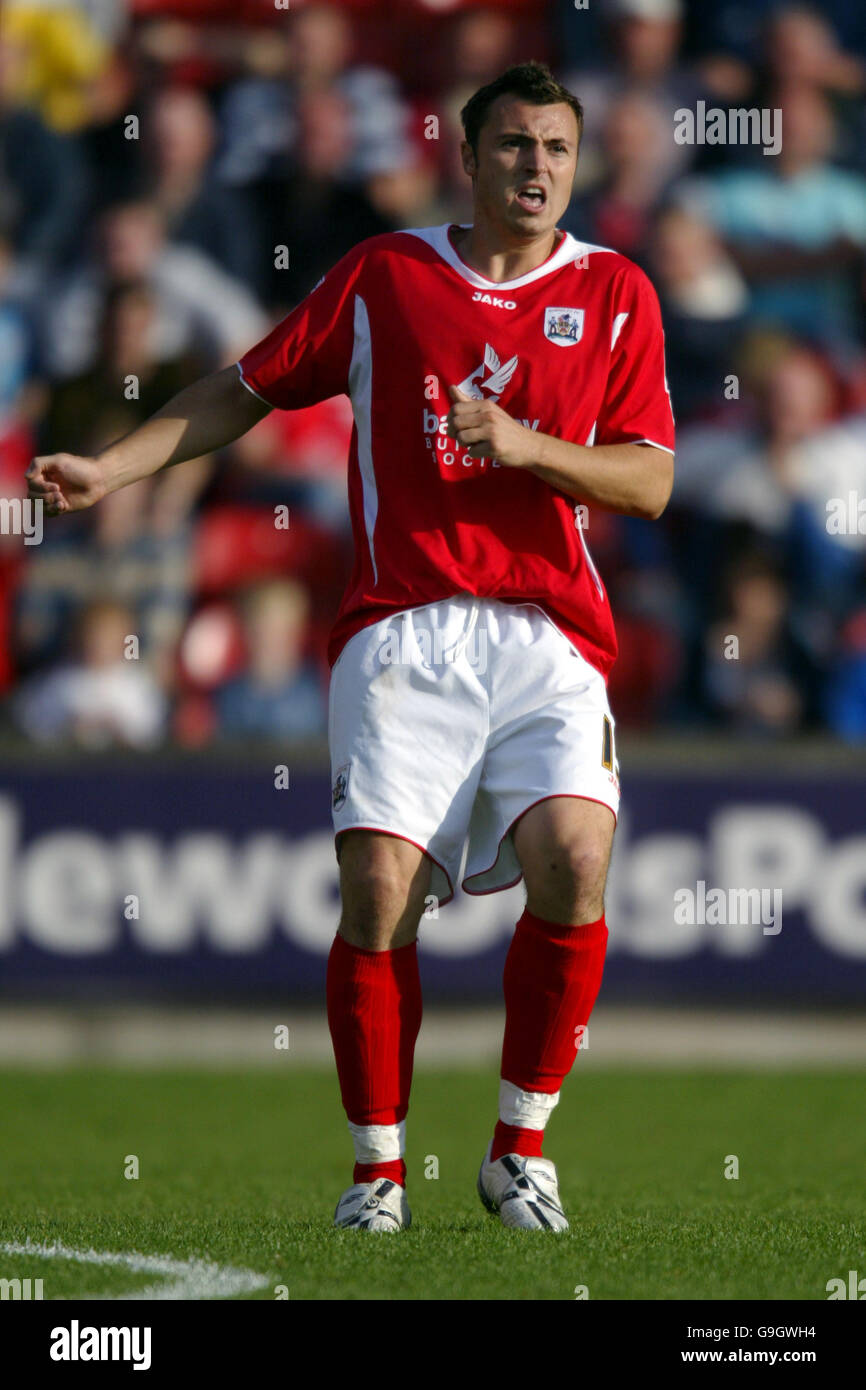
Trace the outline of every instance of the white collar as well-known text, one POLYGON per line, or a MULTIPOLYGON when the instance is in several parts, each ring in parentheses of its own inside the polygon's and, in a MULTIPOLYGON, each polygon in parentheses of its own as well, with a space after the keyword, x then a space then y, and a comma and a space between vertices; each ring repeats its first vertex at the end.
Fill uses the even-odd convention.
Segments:
POLYGON ((498 290, 509 290, 529 284, 555 271, 593 251, 607 251, 611 249, 577 241, 570 233, 566 232, 557 250, 541 265, 521 277, 503 282, 492 281, 481 275, 462 259, 452 244, 448 233, 452 225, 460 225, 461 230, 468 230, 467 225, 446 223, 436 227, 413 229, 405 229, 404 234, 416 236, 427 243, 463 278, 478 288, 498 290))

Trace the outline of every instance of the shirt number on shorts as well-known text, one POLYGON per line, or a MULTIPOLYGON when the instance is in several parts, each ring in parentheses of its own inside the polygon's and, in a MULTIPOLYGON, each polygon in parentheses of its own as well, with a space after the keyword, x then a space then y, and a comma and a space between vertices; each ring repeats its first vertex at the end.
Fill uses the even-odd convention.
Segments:
POLYGON ((607 770, 613 772, 614 749, 613 744, 613 731, 610 718, 604 714, 603 720, 602 755, 602 766, 607 770))

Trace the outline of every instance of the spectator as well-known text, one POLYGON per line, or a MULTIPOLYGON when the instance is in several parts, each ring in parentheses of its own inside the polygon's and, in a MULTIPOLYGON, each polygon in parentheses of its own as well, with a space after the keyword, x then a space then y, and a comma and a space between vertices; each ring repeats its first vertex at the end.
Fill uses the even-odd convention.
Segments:
POLYGON ((728 522, 746 522, 760 533, 781 540, 790 528, 795 477, 795 450, 813 440, 830 424, 839 406, 839 389, 831 370, 817 354, 805 345, 783 341, 774 349, 766 339, 762 352, 774 352, 774 360, 761 362, 760 373, 749 381, 757 416, 721 433, 718 428, 700 425, 682 430, 678 441, 677 476, 673 490, 676 502, 728 522))
POLYGON ((345 11, 328 4, 313 3, 296 12, 290 31, 291 45, 290 76, 296 102, 304 95, 334 89, 346 100, 354 139, 344 175, 349 182, 359 182, 380 169, 400 164, 405 157, 409 110, 401 98, 394 78, 382 69, 352 64, 353 37, 349 17, 345 11))
POLYGON ((695 148, 674 142, 675 112, 683 107, 694 108, 697 99, 708 92, 695 74, 679 63, 683 8, 681 0, 610 0, 603 11, 611 57, 602 65, 579 67, 562 78, 584 103, 585 119, 577 178, 578 188, 598 178, 603 158, 603 135, 611 109, 626 93, 639 92, 656 107, 658 126, 667 132, 664 150, 667 177, 682 173, 695 156, 695 148))
POLYGON ((0 231, 0 433, 4 430, 17 411, 26 387, 34 371, 34 348, 32 322, 14 295, 15 272, 13 251, 10 239, 0 231))
POLYGON ((460 112, 472 93, 507 67, 509 63, 519 61, 516 52, 517 33, 512 17, 489 7, 473 8, 453 17, 453 28, 442 30, 441 89, 433 105, 441 117, 440 151, 443 193, 449 212, 444 219, 467 224, 471 219, 472 201, 460 154, 463 133, 460 112))
MULTIPOLYGON (((107 496, 98 508, 64 528, 49 528, 25 572, 18 603, 18 655, 27 667, 40 664, 58 645, 76 607, 108 591, 130 603, 137 614, 143 650, 167 689, 170 685, 174 648, 188 612, 191 513, 211 475, 212 461, 205 457, 107 496)), ((95 364, 88 372, 53 386, 40 433, 44 451, 64 450, 90 455, 135 427, 201 373, 194 359, 156 360, 152 348, 156 299, 145 283, 115 284, 108 293, 95 364)))
POLYGON ((364 186, 366 195, 375 211, 394 229, 414 228, 439 225, 452 219, 452 209, 440 194, 436 168, 417 146, 409 148, 404 162, 391 168, 384 168, 367 179, 364 186))
POLYGON ((144 124, 149 177, 149 197, 162 214, 166 235, 176 245, 194 246, 234 278, 250 288, 254 287, 262 248, 257 244, 251 215, 243 194, 215 180, 211 174, 211 160, 216 138, 216 125, 206 98, 192 88, 166 88, 155 96, 144 124))
POLYGON ((322 688, 314 665, 303 658, 309 613, 309 598, 304 589, 294 582, 279 580, 256 587, 247 595, 244 605, 244 629, 247 653, 246 669, 223 686, 216 696, 218 732, 222 737, 279 739, 324 736, 326 724, 322 688))
POLYGON ((866 245, 866 179, 829 163, 834 141, 833 114, 826 98, 815 88, 802 85, 783 89, 773 101, 782 113, 783 137, 779 154, 765 157, 757 167, 725 170, 684 190, 685 200, 717 229, 751 285, 753 318, 779 325, 798 335, 822 340, 829 347, 840 349, 863 339, 861 279, 866 245))
POLYGON ((517 34, 514 19, 493 6, 479 6, 467 9, 453 17, 451 27, 441 31, 444 42, 440 61, 442 93, 438 106, 449 113, 459 127, 459 111, 478 87, 491 80, 512 62, 519 61, 517 53, 517 34))
POLYGON ((0 42, 17 50, 14 68, 6 75, 6 87, 12 101, 36 110, 49 128, 59 133, 73 133, 85 127, 90 119, 90 98, 93 86, 110 61, 111 50, 83 6, 52 0, 5 0, 0 15, 0 42))
POLYGON ((351 111, 345 99, 333 88, 304 94, 297 103, 297 133, 294 168, 287 177, 260 180, 252 190, 263 243, 268 252, 261 260, 260 292, 263 300, 281 313, 290 310, 342 256, 363 239, 395 228, 393 223, 377 212, 365 193, 343 177, 352 143, 351 111), (286 248, 288 265, 274 253, 277 246, 286 248))
MULTIPOLYGON (((803 344, 756 335, 743 346, 740 370, 748 399, 725 403, 733 418, 727 430, 714 423, 689 426, 679 431, 676 478, 667 524, 677 535, 674 550, 680 582, 689 599, 692 635, 700 636, 718 572, 741 539, 773 546, 784 559, 798 608, 795 616, 800 637, 818 662, 824 659, 834 626, 831 614, 845 609, 852 599, 860 553, 826 536, 826 496, 820 495, 834 469, 833 433, 843 394, 835 374, 820 356, 803 344)), ((852 439, 835 467, 858 479, 863 473, 856 465, 856 442, 852 439)))
POLYGON ((145 748, 157 743, 165 726, 166 704, 162 692, 140 660, 127 659, 130 638, 135 636, 135 618, 131 609, 113 600, 98 600, 87 605, 80 616, 77 629, 77 651, 70 661, 28 682, 19 692, 14 705, 15 716, 24 733, 35 742, 48 744, 68 739, 82 747, 95 748, 116 745, 145 748))
MULTIPOLYGON (((866 90, 866 47, 862 52, 844 51, 840 46, 829 15, 807 5, 790 5, 775 11, 766 27, 765 62, 768 89, 800 84, 810 85, 822 91, 833 103, 837 129, 837 157, 847 165, 864 170, 866 166, 866 111, 863 100, 866 90)), ((861 27, 861 38, 866 45, 866 24, 861 27)))
POLYGON ((747 323, 748 291, 742 276, 709 224, 689 212, 672 206, 656 220, 649 249, 649 270, 661 302, 665 330, 667 371, 675 417, 681 426, 701 415, 717 415, 725 405, 725 386, 733 367, 735 351, 747 323))
POLYGON ((90 369, 98 350, 98 327, 106 294, 112 284, 141 279, 150 285, 158 302, 151 349, 160 361, 194 351, 213 368, 230 364, 243 350, 267 331, 267 318, 249 292, 199 251, 187 246, 176 246, 166 239, 163 217, 153 202, 138 201, 109 208, 100 220, 97 241, 86 264, 50 290, 44 312, 43 353, 45 370, 53 377, 71 376, 90 369))
POLYGON ((829 728, 841 738, 853 743, 866 739, 866 608, 853 615, 841 632, 836 653, 830 671, 825 694, 825 717, 829 728))
POLYGON ((289 171, 299 137, 297 105, 303 95, 333 90, 345 101, 353 140, 341 173, 350 183, 357 183, 383 167, 399 166, 405 159, 409 109, 401 98, 394 78, 380 68, 352 65, 353 37, 349 15, 334 6, 315 3, 293 12, 286 40, 274 32, 273 45, 284 54, 283 70, 274 77, 242 80, 230 85, 221 108, 223 144, 218 164, 218 177, 235 186, 285 176, 289 171))
POLYGON ((783 579, 773 564, 758 554, 744 557, 734 565, 727 581, 727 602, 721 620, 710 628, 706 638, 704 657, 704 693, 711 712, 730 730, 745 736, 779 736, 792 733, 803 726, 808 712, 809 662, 792 633, 787 618, 787 595, 783 579))
POLYGON ((123 46, 115 50, 111 61, 100 76, 91 96, 91 119, 86 129, 80 133, 78 141, 87 164, 90 181, 89 211, 91 220, 113 204, 132 201, 144 195, 145 184, 141 138, 132 139, 130 116, 138 117, 139 97, 138 76, 130 46, 123 46))
POLYGON ((144 421, 174 395, 202 375, 201 366, 193 354, 160 359, 156 355, 159 304, 155 290, 145 281, 116 281, 107 290, 103 305, 95 358, 85 373, 59 381, 49 393, 41 441, 45 452, 61 449, 75 453, 86 453, 93 444, 93 421, 111 411, 117 420, 119 432, 128 432, 144 421))
POLYGON ((653 215, 660 203, 669 181, 670 167, 667 153, 670 137, 669 128, 656 103, 636 91, 619 97, 609 108, 602 137, 603 163, 599 180, 574 197, 561 225, 578 238, 591 244, 608 246, 638 261, 643 258, 653 215))
POLYGON ((860 97, 866 89, 866 54, 843 52, 831 23, 821 10, 808 5, 794 5, 778 7, 771 15, 766 28, 765 52, 770 78, 777 83, 813 85, 831 95, 860 97))
POLYGON ((866 17, 862 8, 844 0, 823 0, 820 5, 784 4, 777 0, 751 0, 747 6, 739 0, 718 0, 712 7, 692 2, 692 38, 704 76, 718 93, 735 100, 745 97, 753 86, 755 72, 763 65, 778 79, 813 82, 832 93, 861 92, 866 56, 866 17))
POLYGON ((60 134, 50 128, 37 111, 18 102, 12 94, 20 85, 13 76, 21 57, 19 49, 0 30, 0 233, 10 238, 15 255, 15 293, 32 299, 46 273, 69 263, 74 254, 85 217, 90 184, 89 172, 78 141, 72 135, 60 134))
POLYGON ((792 574, 796 597, 804 612, 810 615, 815 645, 824 651, 833 625, 827 618, 842 620, 864 595, 866 571, 866 412, 837 420, 798 441, 789 454, 788 479, 794 505, 792 524, 792 574))

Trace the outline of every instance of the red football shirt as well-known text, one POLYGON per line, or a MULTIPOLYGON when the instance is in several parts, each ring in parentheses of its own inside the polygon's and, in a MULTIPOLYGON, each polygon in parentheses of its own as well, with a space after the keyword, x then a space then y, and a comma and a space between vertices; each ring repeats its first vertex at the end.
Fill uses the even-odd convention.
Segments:
POLYGON ((269 405, 291 411, 344 392, 351 400, 354 418, 349 460, 349 497, 355 548, 353 571, 331 635, 328 655, 332 665, 346 641, 364 626, 392 614, 462 593, 538 605, 591 664, 607 676, 618 650, 607 595, 587 549, 576 501, 527 470, 506 467, 489 458, 473 459, 444 433, 452 383, 475 397, 491 399, 531 428, 583 445, 646 442, 673 453, 674 427, 664 368, 664 340, 657 297, 644 272, 616 251, 579 242, 565 232, 548 260, 528 274, 504 283, 491 282, 462 261, 446 226, 376 235, 350 251, 294 310, 237 363, 243 383, 269 405))

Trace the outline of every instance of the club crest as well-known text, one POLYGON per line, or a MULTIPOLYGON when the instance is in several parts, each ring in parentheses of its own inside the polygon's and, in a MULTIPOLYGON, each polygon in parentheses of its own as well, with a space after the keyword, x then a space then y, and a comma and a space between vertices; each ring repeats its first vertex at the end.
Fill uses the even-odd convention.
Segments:
POLYGON ((343 806, 347 798, 350 764, 346 763, 340 767, 337 771, 332 790, 332 808, 335 812, 343 806))
POLYGON ((582 338, 584 322, 584 312, 583 308, 563 307, 545 307, 544 333, 549 340, 561 346, 573 346, 582 338))

